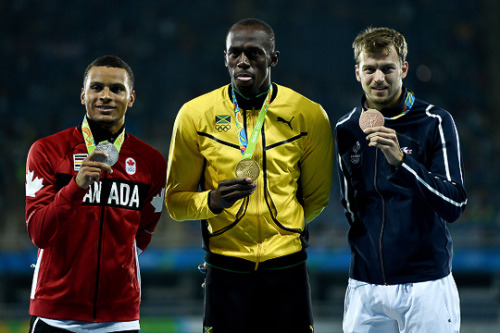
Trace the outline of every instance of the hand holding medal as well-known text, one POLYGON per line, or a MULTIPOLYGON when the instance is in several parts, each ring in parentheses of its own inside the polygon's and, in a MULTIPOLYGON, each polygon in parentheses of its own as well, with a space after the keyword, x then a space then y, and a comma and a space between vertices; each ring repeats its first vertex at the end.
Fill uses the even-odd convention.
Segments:
POLYGON ((82 125, 82 132, 86 148, 89 155, 82 163, 76 177, 76 182, 82 189, 86 189, 91 184, 99 180, 101 175, 102 170, 112 173, 113 171, 111 168, 117 161, 119 157, 119 153, 122 144, 125 138, 125 132, 124 128, 115 140, 114 144, 107 141, 104 141, 96 145, 89 124, 85 115, 82 125), (105 163, 105 166, 97 165, 95 162, 105 163), (94 153, 95 150, 99 153, 94 153))

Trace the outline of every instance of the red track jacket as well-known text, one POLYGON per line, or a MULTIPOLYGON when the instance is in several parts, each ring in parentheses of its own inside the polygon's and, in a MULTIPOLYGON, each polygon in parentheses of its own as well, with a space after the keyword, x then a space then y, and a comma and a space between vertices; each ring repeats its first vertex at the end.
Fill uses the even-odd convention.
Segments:
POLYGON ((139 319, 140 290, 140 274, 137 256, 148 246, 162 210, 166 172, 165 158, 158 151, 128 132, 121 149, 118 162, 113 166, 113 173, 102 172, 101 180, 85 190, 80 189, 74 180, 82 161, 88 154, 80 129, 74 127, 36 141, 29 151, 26 168, 26 222, 29 235, 33 243, 39 248, 32 286, 30 308, 31 315, 56 319, 94 322, 127 321, 139 319))

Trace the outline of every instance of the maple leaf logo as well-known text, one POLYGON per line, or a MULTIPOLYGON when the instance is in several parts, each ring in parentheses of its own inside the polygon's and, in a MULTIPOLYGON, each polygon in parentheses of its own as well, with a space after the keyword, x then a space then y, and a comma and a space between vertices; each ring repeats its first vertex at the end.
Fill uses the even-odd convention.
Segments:
POLYGON ((44 186, 43 183, 43 178, 34 177, 34 171, 30 171, 28 168, 28 172, 26 175, 26 197, 35 197, 37 192, 44 186))
POLYGON ((154 211, 155 213, 159 213, 162 211, 164 199, 165 192, 165 188, 163 188, 160 194, 153 197, 151 203, 155 209, 154 211))

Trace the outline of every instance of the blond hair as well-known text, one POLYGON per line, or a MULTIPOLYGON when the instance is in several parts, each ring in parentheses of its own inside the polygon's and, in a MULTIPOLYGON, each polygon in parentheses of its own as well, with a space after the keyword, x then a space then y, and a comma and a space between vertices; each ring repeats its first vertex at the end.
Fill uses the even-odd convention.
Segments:
POLYGON ((406 41, 404 36, 398 32, 396 30, 384 27, 379 27, 375 28, 369 27, 358 34, 353 43, 352 46, 354 50, 354 58, 357 64, 359 64, 359 55, 364 51, 368 54, 374 54, 383 51, 389 51, 392 45, 394 45, 400 61, 402 65, 406 60, 408 50, 406 41))

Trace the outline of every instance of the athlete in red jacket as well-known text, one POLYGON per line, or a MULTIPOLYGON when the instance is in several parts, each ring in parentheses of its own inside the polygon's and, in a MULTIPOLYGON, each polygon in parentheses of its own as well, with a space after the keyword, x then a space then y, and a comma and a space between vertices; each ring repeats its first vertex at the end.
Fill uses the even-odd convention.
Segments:
POLYGON ((26 222, 29 235, 33 243, 39 248, 31 292, 30 313, 32 317, 30 332, 58 332, 62 329, 72 332, 139 332, 140 278, 138 256, 148 246, 162 211, 166 171, 166 164, 162 154, 134 136, 125 132, 124 121, 127 108, 133 105, 135 97, 133 72, 123 60, 114 56, 103 56, 88 65, 80 98, 87 111, 82 124, 36 141, 29 151, 26 169, 26 222))

